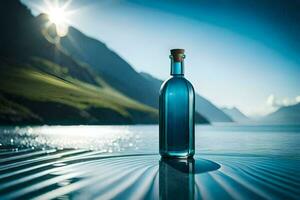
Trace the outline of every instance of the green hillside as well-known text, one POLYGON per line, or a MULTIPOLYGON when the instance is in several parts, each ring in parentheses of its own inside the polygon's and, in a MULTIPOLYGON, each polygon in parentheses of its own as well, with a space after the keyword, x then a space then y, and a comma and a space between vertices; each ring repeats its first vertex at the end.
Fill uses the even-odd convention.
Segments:
POLYGON ((9 112, 7 108, 20 114, 19 119, 30 119, 34 122, 49 123, 74 124, 77 120, 84 124, 95 123, 99 124, 104 123, 136 123, 145 121, 152 122, 156 121, 157 111, 155 109, 132 100, 116 91, 98 77, 95 78, 101 86, 92 85, 78 80, 69 76, 67 69, 47 60, 39 58, 34 58, 28 63, 21 66, 8 63, 1 63, 0 74, 0 90, 2 94, 0 108, 0 112, 8 117, 14 117, 13 112, 9 112), (56 105, 65 112, 56 115, 56 122, 47 115, 52 106, 50 105, 56 105), (39 104, 40 108, 36 110, 32 104, 39 104), (139 113, 145 117, 137 119, 136 115, 139 113), (60 118, 65 118, 62 122, 60 118), (77 114, 74 116, 71 114, 77 114))

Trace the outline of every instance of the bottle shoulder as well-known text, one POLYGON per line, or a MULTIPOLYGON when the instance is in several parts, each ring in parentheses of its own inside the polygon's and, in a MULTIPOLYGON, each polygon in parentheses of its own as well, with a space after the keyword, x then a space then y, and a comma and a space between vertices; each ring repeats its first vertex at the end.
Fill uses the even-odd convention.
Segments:
POLYGON ((184 77, 170 77, 169 79, 165 80, 162 84, 160 89, 160 93, 166 90, 178 90, 180 88, 185 88, 191 92, 194 93, 194 89, 192 84, 184 77))

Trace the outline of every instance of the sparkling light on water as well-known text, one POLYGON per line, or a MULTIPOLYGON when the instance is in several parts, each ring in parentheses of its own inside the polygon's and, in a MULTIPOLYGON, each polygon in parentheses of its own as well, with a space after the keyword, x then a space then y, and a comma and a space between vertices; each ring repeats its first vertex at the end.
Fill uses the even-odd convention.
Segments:
POLYGON ((185 199, 299 199, 300 193, 300 174, 299 167, 300 163, 299 148, 300 131, 299 127, 275 127, 201 126, 196 128, 196 153, 194 161, 184 162, 163 161, 158 154, 158 126, 41 126, 39 127, 0 127, 0 134, 0 189, 0 199, 25 199, 29 198, 48 199, 148 199, 174 199, 173 191, 177 191, 185 199))

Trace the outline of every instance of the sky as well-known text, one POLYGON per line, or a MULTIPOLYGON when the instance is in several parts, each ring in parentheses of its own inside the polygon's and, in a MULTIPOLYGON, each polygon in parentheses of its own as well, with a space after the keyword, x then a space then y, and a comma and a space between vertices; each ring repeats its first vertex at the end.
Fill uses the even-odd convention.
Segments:
MULTIPOLYGON (((68 17, 68 23, 86 34, 103 42, 110 48, 116 52, 138 71, 142 71, 164 80, 170 77, 170 69, 169 50, 173 48, 182 48, 186 49, 185 70, 185 77, 191 81, 198 93, 220 107, 236 107, 249 116, 257 116, 264 115, 275 110, 283 105, 288 105, 300 102, 300 4, 298 0, 282 1, 273 0, 271 4, 268 0, 252 1, 219 0, 211 1, 198 1, 194 0, 180 1, 173 0, 155 1, 127 0, 102 0, 98 1, 86 0, 68 1, 67 11, 71 11, 68 17)), ((30 0, 22 0, 32 11, 35 15, 40 13, 46 6, 46 1, 30 0)))

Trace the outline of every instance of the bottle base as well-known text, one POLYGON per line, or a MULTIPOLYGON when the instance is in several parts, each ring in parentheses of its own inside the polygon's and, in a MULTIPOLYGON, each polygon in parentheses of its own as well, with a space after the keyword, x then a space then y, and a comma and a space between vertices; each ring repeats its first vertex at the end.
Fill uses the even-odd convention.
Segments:
POLYGON ((165 159, 188 159, 193 158, 194 154, 195 153, 179 152, 172 152, 162 153, 160 152, 161 157, 165 159))

